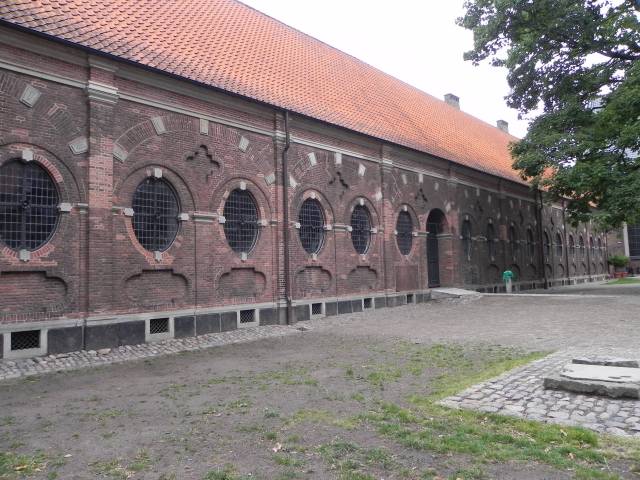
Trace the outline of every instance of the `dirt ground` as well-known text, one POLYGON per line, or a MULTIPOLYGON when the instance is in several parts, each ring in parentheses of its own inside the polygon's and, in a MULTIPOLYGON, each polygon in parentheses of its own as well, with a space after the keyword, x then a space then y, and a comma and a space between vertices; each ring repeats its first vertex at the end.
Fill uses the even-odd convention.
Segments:
POLYGON ((0 383, 0 453, 0 479, 26 478, 51 479, 203 479, 210 480, 251 479, 334 479, 349 480, 455 478, 546 479, 585 478, 635 478, 633 461, 608 460, 606 476, 577 477, 574 469, 560 468, 563 462, 535 461, 519 454, 498 458, 466 446, 463 429, 456 440, 442 434, 442 449, 438 444, 438 434, 412 449, 410 435, 383 421, 381 415, 394 407, 400 424, 415 425, 398 410, 411 407, 410 398, 428 395, 467 372, 482 372, 487 365, 516 359, 533 350, 548 351, 570 343, 637 342, 640 325, 637 315, 629 317, 624 312, 640 305, 632 295, 613 299, 522 296, 442 301, 304 323, 309 330, 290 336, 131 363, 0 383))

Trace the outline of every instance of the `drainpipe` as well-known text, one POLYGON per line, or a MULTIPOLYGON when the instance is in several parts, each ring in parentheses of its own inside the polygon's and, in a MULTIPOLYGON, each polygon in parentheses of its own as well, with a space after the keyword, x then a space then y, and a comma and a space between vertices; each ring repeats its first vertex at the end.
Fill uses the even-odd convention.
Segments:
MULTIPOLYGON (((542 192, 538 188, 537 192, 538 202, 539 200, 538 209, 538 222, 539 246, 541 262, 541 266, 543 274, 544 285, 544 289, 548 289, 548 280, 546 268, 544 246, 543 228, 542 217, 543 207, 542 192)), ((551 249, 551 238, 550 240, 550 251, 551 249)))
POLYGON ((286 308, 286 322, 288 325, 292 323, 292 301, 290 271, 289 246, 290 242, 289 207, 289 179, 287 153, 290 147, 289 114, 289 110, 284 110, 285 145, 282 152, 283 200, 283 225, 284 273, 285 286, 286 308))

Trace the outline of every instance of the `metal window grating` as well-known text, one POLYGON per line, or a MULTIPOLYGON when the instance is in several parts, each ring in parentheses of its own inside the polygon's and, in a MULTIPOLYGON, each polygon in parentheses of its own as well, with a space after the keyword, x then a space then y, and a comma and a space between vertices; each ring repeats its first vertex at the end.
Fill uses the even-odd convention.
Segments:
POLYGON ((373 308, 373 299, 371 298, 364 298, 363 303, 363 308, 365 309, 369 309, 373 308))
POLYGON ((640 224, 636 224, 638 225, 627 226, 627 230, 629 246, 629 253, 631 257, 640 257, 640 224))
POLYGON ((486 234, 487 250, 490 257, 495 257, 495 228, 493 224, 488 224, 487 227, 486 234))
POLYGON ((21 350, 32 349, 40 348, 40 330, 28 330, 30 331, 11 332, 11 351, 21 350))
POLYGON ((572 235, 570 235, 569 238, 569 252, 573 257, 575 254, 575 244, 574 239, 572 235))
POLYGON ((360 254, 365 254, 369 248, 371 237, 371 219, 369 211, 367 207, 363 205, 357 205, 353 210, 351 217, 351 225, 352 229, 351 234, 351 239, 356 252, 360 254))
POLYGON ((563 243, 561 235, 558 232, 556 235, 556 254, 558 257, 562 257, 563 253, 563 243))
POLYGON ((150 319, 149 326, 150 324, 149 333, 152 334, 158 334, 169 333, 170 330, 169 325, 169 318, 156 318, 154 319, 150 319))
POLYGON ((178 229, 178 220, 179 208, 177 196, 170 184, 164 180, 153 177, 148 177, 137 187, 133 197, 132 207, 134 211, 133 224, 134 233, 142 246, 149 251, 163 251, 169 248, 176 236, 178 229))
POLYGON ((515 257, 518 252, 519 248, 518 237, 517 232, 515 226, 511 225, 509 228, 508 233, 509 242, 511 247, 513 257, 514 256, 515 257))
POLYGON ((533 257, 535 253, 535 244, 532 229, 528 227, 527 232, 527 244, 528 256, 533 257))
POLYGON ((311 314, 314 315, 320 315, 323 313, 322 310, 322 303, 315 303, 311 304, 311 314))
POLYGON ((409 213, 405 211, 401 211, 398 216, 396 226, 397 235, 396 238, 398 248, 403 255, 408 255, 411 251, 413 240, 413 224, 412 219, 409 213))
POLYGON ((224 210, 225 223, 224 224, 224 231, 229 245, 233 251, 240 253, 247 253, 251 251, 255 245, 258 234, 258 210, 255 200, 250 192, 246 190, 234 189, 230 194, 225 203, 224 210))
POLYGON ((299 222, 300 226, 299 233, 300 240, 305 251, 311 254, 318 253, 323 245, 325 232, 324 231, 324 216, 320 202, 315 199, 307 199, 302 204, 299 213, 299 222))
POLYGON ((550 255, 551 247, 550 240, 549 236, 547 232, 544 232, 544 252, 545 256, 549 256, 550 255))
POLYGON ((242 324, 255 322, 255 311, 256 310, 253 309, 249 310, 241 310, 240 313, 240 323, 242 324))
POLYGON ((0 167, 0 242, 4 243, 9 247, 17 250, 24 249, 33 251, 45 244, 53 234, 58 220, 59 214, 58 208, 59 198, 55 184, 48 172, 35 162, 26 163, 20 160, 11 160, 0 167))
POLYGON ((411 304, 414 303, 414 294, 407 294, 406 297, 406 302, 407 304, 411 304))
POLYGON ((462 235, 462 245, 464 254, 469 260, 471 256, 472 243, 471 222, 468 220, 463 220, 461 231, 462 235))
POLYGON ((586 252, 584 239, 582 235, 580 235, 579 240, 579 252, 581 257, 584 257, 586 252))

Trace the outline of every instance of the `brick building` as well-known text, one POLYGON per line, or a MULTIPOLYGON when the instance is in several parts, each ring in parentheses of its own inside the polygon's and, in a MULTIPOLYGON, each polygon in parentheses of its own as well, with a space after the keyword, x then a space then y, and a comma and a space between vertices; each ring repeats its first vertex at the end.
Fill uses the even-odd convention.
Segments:
POLYGON ((501 287, 501 271, 512 269, 520 288, 594 280, 606 274, 606 239, 588 225, 570 227, 561 204, 546 204, 511 168, 508 127, 503 121, 495 128, 461 111, 454 94, 441 101, 233 0, 119 1, 58 0, 10 1, 0 6, 0 336, 0 356, 8 357, 98 348, 235 329, 247 325, 294 322, 310 318, 425 301, 434 286, 459 286, 493 292, 501 287))

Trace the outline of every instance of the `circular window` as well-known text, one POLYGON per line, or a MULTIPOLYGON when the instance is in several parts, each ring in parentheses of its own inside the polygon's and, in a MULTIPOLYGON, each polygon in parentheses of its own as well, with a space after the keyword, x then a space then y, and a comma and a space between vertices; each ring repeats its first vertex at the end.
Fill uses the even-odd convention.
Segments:
POLYGON ((410 214, 405 211, 401 211, 398 216, 396 226, 397 236, 396 236, 398 248, 403 255, 408 255, 411 251, 413 239, 413 223, 410 214))
POLYGON ((136 189, 133 198, 132 207, 134 211, 133 222, 133 228, 137 239, 144 248, 150 251, 163 251, 169 248, 177 234, 179 208, 177 196, 170 184, 164 180, 153 177, 148 177, 136 189))
POLYGON ((58 206, 59 198, 55 184, 48 172, 35 162, 26 163, 19 160, 6 162, 0 169, 0 241, 9 247, 17 250, 24 249, 32 251, 38 249, 50 239, 55 229, 59 214, 58 206))
POLYGON ((258 234, 258 211, 256 203, 251 193, 247 190, 235 189, 230 194, 225 203, 223 216, 225 217, 224 229, 225 235, 232 250, 239 253, 247 253, 252 250, 256 242, 258 234))
POLYGON ((322 207, 319 201, 315 199, 307 199, 302 204, 299 213, 299 220, 300 227, 299 232, 300 240, 305 251, 311 254, 318 253, 322 247, 324 240, 324 216, 322 207))
POLYGON ((353 210, 351 217, 351 225, 352 229, 351 234, 352 243, 357 253, 361 254, 365 254, 369 248, 371 237, 371 220, 369 212, 366 206, 361 205, 357 205, 353 210))

